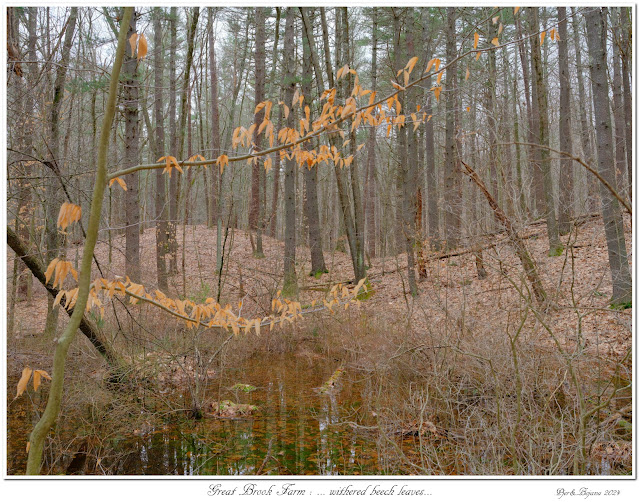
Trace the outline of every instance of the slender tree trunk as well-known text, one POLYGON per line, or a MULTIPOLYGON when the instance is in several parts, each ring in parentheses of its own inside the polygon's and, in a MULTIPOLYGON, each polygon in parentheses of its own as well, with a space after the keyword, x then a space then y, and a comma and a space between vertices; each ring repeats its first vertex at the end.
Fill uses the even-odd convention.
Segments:
POLYGON ((633 136, 632 129, 632 91, 630 83, 630 77, 632 73, 632 46, 631 42, 632 36, 631 10, 627 7, 621 7, 620 33, 622 70, 624 113, 625 120, 626 160, 628 172, 628 195, 632 200, 633 172, 632 154, 633 150, 632 145, 633 136))
MULTIPOLYGON (((32 195, 32 184, 29 178, 32 171, 31 162, 21 162, 19 173, 24 178, 18 181, 18 189, 17 232, 21 240, 29 246, 31 242, 28 221, 35 210, 32 195)), ((27 83, 33 90, 37 84, 39 69, 36 50, 37 36, 36 28, 37 12, 36 7, 29 7, 27 11, 28 15, 27 25, 28 35, 27 60, 31 62, 28 66, 27 83)), ((25 118, 24 132, 20 147, 27 155, 33 155, 33 140, 35 133, 35 102, 32 92, 25 92, 24 97, 24 110, 25 118)), ((32 276, 27 271, 25 263, 19 262, 16 288, 17 299, 25 299, 29 298, 31 291, 32 276)))
MULTIPOLYGON (((352 125, 353 121, 350 118, 347 122, 347 126, 350 133, 350 150, 352 161, 350 165, 350 181, 353 203, 353 213, 354 239, 349 239, 354 241, 355 249, 351 248, 351 255, 354 262, 354 270, 357 282, 366 275, 364 251, 365 247, 364 220, 364 214, 360 181, 358 170, 359 163, 356 155, 357 141, 356 135, 352 125)), ((342 17, 342 26, 344 31, 343 44, 343 53, 345 62, 352 67, 354 64, 353 56, 350 47, 351 38, 349 29, 348 10, 347 6, 341 9, 342 17)), ((353 76, 350 71, 346 77, 346 95, 351 96, 353 91, 353 76)))
MULTIPOLYGON (((273 162, 274 168, 273 195, 272 193, 271 211, 270 232, 271 237, 276 238, 277 236, 277 208, 280 189, 281 165, 281 155, 276 154, 273 162)), ((283 113, 282 108, 280 105, 278 108, 277 131, 281 130, 283 126, 283 113)))
MULTIPOLYGON (((162 25, 163 9, 158 7, 153 10, 154 38, 154 52, 155 92, 154 110, 155 132, 155 140, 156 150, 154 154, 156 160, 166 155, 165 146, 163 103, 163 84, 164 64, 162 38, 162 25)), ((168 214, 167 207, 165 174, 158 168, 155 173, 156 186, 155 195, 156 241, 156 265, 158 280, 158 286, 160 290, 167 292, 168 288, 166 262, 165 258, 168 244, 167 225, 168 214)))
MULTIPOLYGON (((536 101, 536 97, 534 79, 529 78, 530 65, 528 59, 528 46, 525 42, 522 31, 520 17, 517 17, 516 21, 517 25, 518 35, 520 42, 518 47, 522 68, 522 72, 523 86, 526 104, 527 120, 527 137, 530 144, 536 143, 536 136, 537 122, 536 113, 533 111, 532 100, 536 101)), ((542 185, 540 174, 539 165, 536 158, 536 149, 529 145, 527 152, 527 158, 528 170, 531 175, 532 183, 528 210, 530 214, 537 214, 539 203, 543 204, 540 198, 540 194, 542 185)))
MULTIPOLYGON (((276 237, 277 215, 277 205, 279 188, 280 172, 280 154, 275 154, 273 162, 274 167, 273 188, 270 215, 265 223, 265 228, 268 223, 269 228, 268 232, 271 237, 276 237)), ((276 86, 275 70, 278 64, 278 53, 281 15, 281 8, 276 6, 275 35, 273 49, 272 64, 269 82, 269 90, 267 94, 270 99, 274 98, 274 94, 276 90, 281 101, 281 87, 276 86)), ((282 111, 282 107, 278 106, 277 131, 281 130, 283 116, 282 111)), ((264 199, 266 205, 266 190, 264 190, 264 199)))
POLYGON ((124 27, 129 25, 134 9, 130 7, 124 9, 123 19, 111 77, 108 101, 106 106, 99 146, 97 171, 83 255, 78 284, 79 289, 74 311, 55 348, 52 379, 46 409, 30 435, 30 447, 28 455, 26 475, 36 475, 40 473, 44 442, 59 413, 63 390, 64 372, 67 354, 83 316, 88 298, 91 279, 91 262, 97 239, 101 214, 102 202, 106 185, 108 144, 109 134, 115 113, 118 81, 126 42, 126 32, 124 27))
MULTIPOLYGON (((51 115, 49 149, 51 157, 50 163, 59 175, 63 167, 59 157, 60 153, 60 134, 59 130, 60 120, 60 113, 67 71, 70 59, 70 53, 73 40, 78 12, 78 7, 72 7, 66 27, 65 37, 60 61, 58 65, 54 85, 52 104, 50 109, 51 115)), ((47 186, 46 195, 46 204, 47 214, 46 218, 47 250, 46 259, 47 263, 51 261, 56 257, 64 254, 63 241, 58 234, 56 223, 59 210, 62 202, 59 189, 56 181, 52 180, 47 186)), ((45 329, 45 335, 52 336, 57 325, 59 309, 53 307, 53 301, 49 298, 48 305, 48 311, 45 329)))
MULTIPOLYGON (((559 56, 560 104, 559 108, 560 120, 559 135, 560 151, 572 153, 571 117, 570 106, 570 75, 568 61, 568 51, 567 16, 565 7, 558 7, 559 29, 559 37, 558 46, 559 56)), ((563 158, 560 161, 560 171, 559 184, 560 192, 559 203, 558 226, 559 234, 566 235, 570 230, 573 213, 573 159, 563 158)))
MULTIPOLYGON (((405 127, 396 127, 397 140, 396 152, 394 159, 396 164, 394 205, 395 211, 395 218, 394 233, 395 241, 393 247, 395 256, 405 250, 405 241, 408 229, 405 228, 403 203, 405 198, 405 186, 407 159, 406 136, 406 131, 405 127)), ((402 42, 403 22, 403 12, 405 9, 401 7, 393 7, 391 11, 393 18, 393 57, 392 62, 394 75, 402 69, 402 63, 405 59, 404 54, 404 48, 402 42)), ((401 92, 396 96, 403 112, 405 105, 405 93, 401 92)), ((400 77, 395 76, 395 79, 400 80, 400 77)), ((394 109, 392 113, 398 115, 394 109)))
POLYGON ((526 202, 521 163, 521 152, 519 128, 519 122, 518 103, 519 99, 517 82, 518 82, 517 66, 516 61, 516 55, 515 53, 513 67, 514 71, 513 82, 513 107, 512 111, 513 115, 513 135, 515 143, 515 148, 516 158, 515 162, 517 189, 517 196, 519 211, 520 209, 522 219, 525 218, 526 210, 526 202))
MULTIPOLYGON (((582 69, 581 46, 580 36, 577 12, 576 8, 571 7, 575 51, 578 97, 578 105, 580 124, 580 137, 582 153, 584 159, 587 164, 592 164, 594 157, 591 146, 590 131, 590 126, 587 117, 587 97, 585 91, 582 69)), ((591 212, 595 210, 597 199, 597 180, 593 177, 587 177, 587 211, 591 212)))
MULTIPOLYGON (((194 41, 199 15, 199 7, 194 7, 192 13, 191 22, 187 31, 187 49, 184 74, 181 97, 180 116, 178 160, 185 159, 184 143, 188 140, 189 133, 186 125, 187 117, 190 117, 191 73, 193 61, 194 45, 194 41)), ((184 191, 184 206, 182 238, 182 273, 183 279, 182 283, 183 291, 183 295, 186 296, 186 269, 185 265, 186 253, 185 245, 186 237, 186 227, 188 223, 188 209, 190 190, 191 171, 187 173, 184 191)), ((184 178, 180 173, 180 178, 177 178, 177 188, 178 194, 184 178)), ((187 144, 186 155, 190 156, 190 140, 187 144)), ((191 124, 191 120, 189 118, 189 128, 191 124)), ((177 240, 175 246, 177 252, 177 240)), ((175 175, 178 176, 177 170, 175 175)))
MULTIPOLYGON (((255 8, 255 15, 255 106, 265 100, 265 50, 266 36, 265 32, 266 8, 255 8)), ((254 158, 252 166, 252 174, 251 195, 249 209, 249 229, 256 233, 256 246, 254 250, 255 257, 263 257, 262 234, 262 222, 260 218, 261 179, 263 174, 263 163, 261 158, 254 158)), ((262 135, 257 133, 265 115, 263 107, 254 117, 255 128, 253 136, 254 148, 258 151, 262 150, 262 135)))
MULTIPOLYGON (((499 172, 501 168, 500 162, 498 156, 497 139, 496 141, 497 134, 496 105, 495 107, 496 95, 497 74, 496 65, 496 55, 494 50, 488 50, 488 75, 485 88, 486 96, 487 123, 488 127, 489 159, 490 185, 492 194, 496 200, 500 201, 499 180, 499 172)), ((489 19, 487 28, 488 32, 487 41, 488 45, 497 35, 497 27, 495 22, 489 19)), ((451 56, 456 56, 456 47, 451 56)), ((447 173, 451 167, 447 164, 447 173)), ((447 34, 451 29, 450 23, 449 25, 447 34)), ((454 31, 454 24, 452 28, 454 31)))
MULTIPOLYGON (((178 156, 178 145, 176 115, 176 99, 177 77, 176 70, 177 36, 177 7, 171 7, 169 18, 170 43, 169 62, 169 130, 170 132, 169 143, 170 156, 178 156)), ((168 246, 167 253, 169 264, 169 273, 173 274, 177 273, 177 237, 176 232, 178 205, 178 197, 177 172, 169 177, 169 212, 168 235, 168 246)))
MULTIPOLYGON (((417 206, 417 183, 416 179, 417 163, 417 140, 416 133, 413 127, 409 125, 401 128, 399 134, 403 134, 403 139, 405 147, 405 153, 399 155, 404 163, 400 168, 403 172, 402 201, 402 220, 404 232, 404 247, 407 258, 407 275, 410 292, 412 296, 417 296, 418 292, 415 273, 415 254, 417 229, 415 223, 415 213, 417 206)), ((414 8, 408 7, 405 14, 406 24, 406 47, 408 59, 415 53, 414 32, 414 18, 415 12, 414 8)), ((416 108, 415 89, 406 90, 404 103, 405 107, 404 114, 410 116, 411 112, 415 112, 416 108)), ((403 61, 396 61, 395 73, 407 63, 403 61)))
MULTIPOLYGON (((353 217, 348 189, 348 184, 341 169, 334 162, 334 170, 340 207, 350 251, 356 282, 365 277, 366 273, 363 251, 363 243, 360 244, 355 218, 357 214, 353 217)), ((324 47, 325 61, 329 85, 329 88, 335 88, 330 56, 327 21, 324 9, 320 8, 324 47)), ((337 12, 335 34, 336 44, 336 65, 343 65, 342 61, 343 35, 341 28, 344 14, 337 12)), ((311 53, 320 89, 324 87, 323 79, 314 45, 310 36, 311 44, 311 53)), ((329 142, 332 147, 336 145, 337 132, 328 133, 329 142)), ((337 89, 337 98, 342 98, 345 91, 342 82, 337 89)), ((355 202, 361 208, 361 202, 355 202)))
MULTIPOLYGON (((365 179, 365 221, 367 249, 369 257, 376 257, 376 252, 377 240, 375 195, 377 191, 376 182, 376 151, 377 147, 376 136, 376 127, 371 127, 369 131, 367 150, 368 155, 365 179)), ((372 92, 377 92, 377 43, 378 31, 377 8, 372 6, 372 33, 371 88, 372 92)))
MULTIPOLYGON (((433 93, 430 91, 426 101, 425 112, 428 118, 424 126, 425 142, 425 161, 427 190, 428 208, 427 212, 428 218, 428 235, 430 242, 430 246, 435 250, 440 250, 439 213, 439 194, 437 178, 437 169, 435 161, 434 120, 432 120, 433 114, 433 93)), ((430 89, 432 85, 432 80, 429 76, 425 81, 425 88, 430 89)))
MULTIPOLYGON (((500 135, 502 139, 501 142, 507 144, 498 146, 498 158, 500 158, 502 189, 502 204, 507 214, 514 218, 516 213, 514 206, 514 189, 513 176, 511 134, 514 118, 509 116, 508 112, 510 100, 510 76, 509 53, 509 47, 507 46, 502 49, 502 57, 503 91, 503 104, 501 109, 500 126, 501 130, 500 135)), ((461 109, 461 104, 457 109, 461 109)))
MULTIPOLYGON (((539 154, 541 168, 543 175, 543 184, 545 196, 545 217, 547 224, 550 256, 559 256, 563 250, 558 231, 556 218, 554 192, 552 180, 549 153, 547 149, 541 147, 539 154)), ((532 59, 535 77, 537 93, 537 106, 539 118, 539 144, 543 146, 549 146, 548 101, 548 97, 542 64, 540 38, 537 34, 531 38, 532 46, 532 59)), ((538 8, 530 8, 532 15, 532 32, 536 34, 539 30, 538 8)))
MULTIPOLYGON (((296 248, 296 239, 295 224, 296 220, 295 193, 295 159, 286 159, 285 166, 285 239, 284 262, 284 282, 282 294, 288 297, 296 297, 298 292, 295 264, 296 248)), ((282 84, 282 90, 284 101, 290 110, 287 120, 287 127, 295 128, 295 116, 292 105, 295 88, 294 34, 295 30, 294 23, 294 7, 287 7, 286 14, 285 34, 284 43, 285 73, 282 84)))
MULTIPOLYGON (((209 49, 209 62, 211 94, 211 140, 212 158, 218 158, 221 154, 221 145, 217 72, 215 49, 214 20, 214 8, 209 7, 208 11, 209 23, 208 27, 209 49)), ((222 259, 222 196, 221 191, 223 179, 223 174, 216 167, 211 174, 211 189, 210 206, 211 224, 216 223, 216 270, 219 275, 221 273, 222 259)))
MULTIPOLYGON (((591 79, 593 88, 593 100, 595 116, 598 159, 598 172, 616 190, 617 184, 614 170, 612 129, 611 125, 606 45, 605 8, 587 8, 585 14, 591 79)), ((632 302, 632 280, 628 263, 621 210, 617 201, 603 184, 600 184, 600 194, 613 287, 612 304, 624 305, 632 302)))
MULTIPOLYGON (((621 38, 620 33, 620 22, 618 12, 619 8, 613 8, 610 12, 612 16, 611 22, 613 30, 612 53, 613 51, 613 74, 612 83, 613 99, 612 103, 613 107, 612 114, 614 122, 615 155, 616 173, 618 182, 623 179, 624 174, 631 172, 626 167, 626 155, 625 151, 626 141, 625 135, 626 129, 625 111, 623 99, 621 59, 620 42, 621 38)), ((631 189, 626 191, 631 194, 631 189)))
MULTIPOLYGON (((456 137, 457 125, 455 119, 455 112, 457 87, 456 74, 456 64, 453 64, 446 69, 445 99, 446 97, 445 166, 445 213, 446 245, 447 249, 453 249, 459 246, 461 227, 461 199, 460 195, 461 186, 456 137)), ((455 8, 451 7, 447 9, 446 52, 446 60, 448 65, 456 56, 455 8)), ((494 139, 494 132, 495 122, 489 109, 489 136, 494 139)), ((496 175, 495 165, 490 166, 493 189, 495 189, 496 175)), ((490 97, 492 91, 488 90, 490 97)), ((491 98, 488 103, 493 103, 491 98)))
MULTIPOLYGON (((311 255, 311 276, 319 276, 324 273, 328 272, 323 255, 317 188, 317 166, 303 167, 306 196, 304 200, 304 208, 308 225, 308 239, 311 255)), ((313 103, 312 94, 313 58, 311 54, 311 40, 309 40, 308 31, 304 28, 303 33, 303 71, 301 89, 306 102, 313 103)), ((311 9, 302 7, 305 25, 308 20, 312 26, 313 21, 313 14, 311 9)), ((315 146, 313 141, 310 146, 315 146)))

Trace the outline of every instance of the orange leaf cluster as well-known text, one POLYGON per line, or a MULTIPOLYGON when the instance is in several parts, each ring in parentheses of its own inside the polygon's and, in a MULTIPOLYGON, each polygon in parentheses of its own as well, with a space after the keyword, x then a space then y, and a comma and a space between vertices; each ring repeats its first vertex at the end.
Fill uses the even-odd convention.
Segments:
POLYGON ((21 377, 17 385, 17 393, 15 397, 16 399, 23 394, 27 387, 29 381, 33 374, 33 385, 34 391, 37 391, 41 383, 41 379, 44 378, 51 381, 51 378, 47 372, 43 370, 33 370, 28 366, 23 369, 21 377))
POLYGON ((183 171, 177 160, 175 156, 163 156, 156 161, 158 162, 165 161, 165 167, 162 173, 168 172, 170 178, 173 166, 181 173, 183 174, 183 171))
POLYGON ((61 286, 69 273, 73 276, 76 281, 78 280, 78 273, 73 267, 70 261, 61 260, 58 258, 54 258, 45 271, 45 279, 48 284, 52 276, 54 276, 53 287, 61 286))
MULTIPOLYGON (((314 301, 309 309, 304 310, 299 302, 289 300, 281 297, 280 291, 272 301, 272 313, 262 318, 247 319, 241 316, 242 301, 238 306, 237 313, 229 304, 222 306, 212 298, 208 298, 202 303, 196 303, 188 299, 184 300, 170 298, 158 290, 151 294, 145 291, 144 285, 131 282, 127 276, 126 280, 109 280, 102 278, 96 279, 91 286, 91 296, 97 300, 97 294, 101 294, 109 298, 116 296, 129 296, 132 303, 140 301, 152 304, 185 322, 188 328, 194 328, 198 326, 209 328, 221 328, 231 331, 237 336, 242 330, 246 333, 252 330, 259 335, 261 326, 268 326, 272 329, 276 323, 293 322, 308 312, 317 310, 314 301)), ((360 304, 356 297, 362 289, 366 292, 365 280, 361 280, 358 285, 351 289, 339 284, 334 286, 330 291, 327 298, 324 302, 324 306, 332 312, 335 306, 346 306, 351 303, 360 304), (337 297, 341 292, 341 298, 337 297)), ((63 293, 70 294, 74 292, 63 293)))
POLYGON ((80 206, 68 202, 64 202, 60 208, 59 214, 57 222, 57 227, 61 228, 62 231, 67 230, 66 229, 70 224, 80 220, 82 212, 80 206))
POLYGON ((133 55, 136 51, 136 45, 137 47, 137 57, 138 61, 146 56, 148 51, 148 46, 146 38, 144 34, 137 35, 137 33, 133 33, 129 39, 129 43, 131 48, 131 52, 133 55))
POLYGON ((115 181, 116 182, 117 182, 122 189, 126 191, 127 190, 127 186, 125 182, 119 177, 118 177, 111 179, 109 182, 109 187, 111 187, 115 181))

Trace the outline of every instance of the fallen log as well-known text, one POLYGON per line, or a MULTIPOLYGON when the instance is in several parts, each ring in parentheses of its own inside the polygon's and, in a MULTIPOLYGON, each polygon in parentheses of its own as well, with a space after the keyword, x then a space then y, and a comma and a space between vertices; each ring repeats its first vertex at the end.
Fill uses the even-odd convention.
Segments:
MULTIPOLYGON (((46 289, 51 296, 55 297, 60 293, 58 289, 48 285, 45 277, 44 268, 37 258, 29 253, 24 244, 13 230, 7 225, 7 243, 16 254, 46 289)), ((120 367, 120 359, 107 341, 102 336, 97 327, 83 315, 79 328, 93 346, 106 360, 112 367, 120 367)), ((66 307, 66 299, 62 299, 60 304, 70 317, 73 312, 73 308, 66 307)))

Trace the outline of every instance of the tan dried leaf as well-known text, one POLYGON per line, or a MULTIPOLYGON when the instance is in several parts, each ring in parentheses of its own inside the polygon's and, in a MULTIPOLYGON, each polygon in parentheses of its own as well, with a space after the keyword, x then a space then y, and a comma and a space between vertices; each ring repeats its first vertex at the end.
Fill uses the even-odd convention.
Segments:
POLYGON ((16 398, 23 394, 26 389, 27 385, 32 373, 32 369, 28 366, 23 369, 21 377, 17 385, 17 393, 15 397, 16 398))

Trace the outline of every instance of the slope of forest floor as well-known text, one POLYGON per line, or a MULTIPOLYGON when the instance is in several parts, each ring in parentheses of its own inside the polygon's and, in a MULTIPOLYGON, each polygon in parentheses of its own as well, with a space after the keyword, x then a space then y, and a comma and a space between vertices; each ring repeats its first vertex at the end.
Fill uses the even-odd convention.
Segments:
MULTIPOLYGON (((483 257, 488 276, 480 281, 477 276, 474 253, 460 249, 458 255, 440 259, 435 251, 426 256, 428 276, 418 283, 420 295, 414 299, 408 292, 404 255, 372 259, 367 273, 374 293, 359 306, 310 314, 293 326, 265 329, 259 337, 252 333, 233 340, 230 357, 254 357, 272 350, 287 351, 309 359, 330 355, 347 362, 349 367, 371 375, 381 390, 395 381, 392 392, 380 393, 362 420, 386 420, 386 429, 414 427, 415 422, 459 436, 475 429, 477 435, 503 434, 503 422, 490 433, 484 417, 474 425, 461 421, 459 410, 447 412, 441 405, 416 403, 414 389, 393 392, 405 382, 431 377, 440 398, 467 407, 471 396, 497 393, 504 416, 520 416, 517 420, 534 431, 550 405, 562 391, 571 392, 567 376, 571 360, 589 395, 605 399, 611 385, 601 387, 597 382, 631 381, 632 309, 612 310, 608 304, 612 291, 604 230, 599 217, 584 218, 571 234, 563 237, 567 250, 561 257, 548 257, 545 224, 530 225, 520 233, 537 263, 544 285, 555 307, 543 313, 528 301, 520 265, 502 233, 485 239, 483 257), (501 397, 492 377, 506 381, 507 386, 519 381, 521 396, 529 396, 530 402, 515 404, 510 393, 501 397), (514 337, 520 350, 519 361, 509 347, 514 337), (534 400, 546 396, 541 404, 534 400)), ((248 233, 231 229, 226 243, 221 302, 236 305, 243 299, 243 317, 263 317, 270 313, 271 300, 281 286, 283 242, 264 236, 264 259, 254 258, 248 233)), ((31 301, 17 302, 14 333, 8 338, 8 397, 12 396, 23 366, 50 370, 53 341, 41 339, 47 308, 45 290, 37 283, 31 301)), ((178 254, 178 272, 169 278, 169 294, 201 302, 216 295, 215 231, 204 226, 177 227, 180 246, 185 242, 186 261, 182 267, 182 246, 178 254)), ((309 276, 310 256, 308 248, 299 245, 296 253, 301 305, 322 299, 333 284, 353 280, 349 254, 337 251, 324 253, 329 272, 319 277, 309 276)), ((175 334, 182 324, 149 306, 128 306, 130 317, 120 308, 120 331, 108 309, 104 329, 112 331, 114 344, 123 333, 128 351, 137 339, 126 334, 144 332, 146 337, 163 337, 171 325, 175 334)), ((105 366, 83 339, 70 355, 69 374, 72 381, 80 375, 102 375, 105 366)), ((624 456, 622 472, 626 472, 629 442, 614 440, 614 427, 604 434, 599 426, 589 437, 591 454, 624 456)), ((95 253, 108 278, 124 271, 124 237, 113 239, 110 265, 108 243, 100 242, 95 253)), ((155 229, 146 228, 141 237, 142 282, 149 291, 155 288, 155 229)), ((544 451, 523 453, 513 445, 496 464, 469 467, 449 466, 444 472, 489 474, 519 472, 513 467, 502 470, 516 455, 545 455, 544 451)), ((565 437, 556 441, 573 441, 579 427, 574 412, 579 406, 573 403, 570 413, 561 411, 562 422, 571 416, 573 429, 566 427, 565 437)), ((613 403, 599 421, 631 419, 627 410, 613 403)), ((626 246, 631 249, 631 219, 625 218, 626 246)), ((541 460, 535 459, 546 471, 528 466, 530 473, 554 472, 541 460)), ((480 458, 476 447, 464 446, 463 455, 480 458)), ((490 405, 473 402, 492 420, 490 405)), ((406 472, 442 472, 438 468, 410 469, 406 472)), ((557 472, 567 472, 571 460, 563 460, 557 472)), ((80 250, 72 249, 66 255, 72 261, 80 250)), ((225 339, 217 337, 211 351, 225 339)), ((66 315, 60 314, 60 324, 66 323, 66 315)), ((414 459, 407 459, 405 465, 414 466, 414 459)), ((514 424, 514 431, 526 429, 514 424)))
MULTIPOLYGON (((358 308, 365 315, 374 319, 376 324, 409 326, 417 334, 439 329, 472 332, 488 327, 492 331, 503 331, 508 323, 509 313, 523 302, 517 290, 524 288, 520 263, 502 233, 485 239, 483 257, 488 276, 478 280, 475 253, 460 247, 460 255, 437 260, 438 252, 426 253, 428 277, 419 282, 419 297, 413 298, 409 295, 404 255, 367 259, 369 278, 374 294, 358 308)), ((561 239, 569 246, 561 257, 548 257, 545 224, 532 225, 520 232, 536 261, 544 284, 556 307, 548 319, 562 343, 570 346, 577 338, 576 310, 581 315, 581 334, 587 347, 596 344, 598 349, 614 359, 627 351, 632 341, 630 334, 632 310, 616 311, 608 308, 612 290, 604 230, 600 219, 591 217, 561 239)), ((221 301, 235 306, 243 299, 243 317, 263 317, 270 313, 271 300, 282 285, 284 242, 263 236, 265 258, 254 258, 249 237, 246 232, 232 228, 227 238, 221 301)), ((178 272, 169 278, 169 295, 201 302, 216 295, 217 287, 215 265, 216 231, 203 226, 178 227, 178 272), (184 237, 186 263, 182 266, 182 251, 184 237)), ((304 306, 323 298, 332 285, 352 281, 352 267, 349 255, 341 251, 324 252, 329 273, 317 277, 309 276, 311 254, 306 246, 297 246, 297 265, 300 303, 304 306)), ((36 283, 32 301, 17 303, 16 333, 33 333, 43 330, 46 310, 46 291, 36 283)), ((157 287, 155 257, 155 230, 147 227, 141 236, 142 282, 150 292, 157 287)), ((121 235, 112 240, 112 262, 108 263, 108 245, 103 241, 97 245, 96 255, 108 279, 124 275, 124 239, 121 235)), ((541 343, 550 341, 542 328, 532 321, 527 336, 533 336, 541 343)), ((625 217, 626 242, 632 264, 631 218, 625 217)), ((72 249, 66 255, 73 261, 82 249, 72 249)), ((330 315, 325 312, 312 316, 330 315)))

